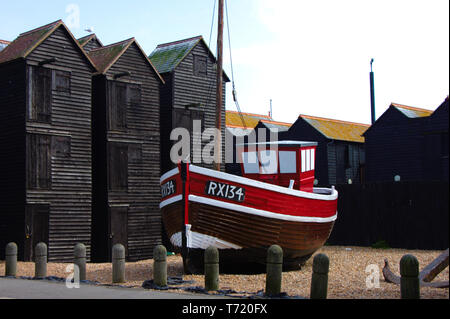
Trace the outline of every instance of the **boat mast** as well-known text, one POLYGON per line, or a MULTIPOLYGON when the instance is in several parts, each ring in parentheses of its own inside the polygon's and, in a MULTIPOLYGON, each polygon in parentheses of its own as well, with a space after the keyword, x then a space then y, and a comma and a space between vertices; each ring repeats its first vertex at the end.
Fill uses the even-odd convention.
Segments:
MULTIPOLYGON (((221 121, 223 93, 223 33, 224 24, 223 21, 224 4, 224 0, 219 0, 218 19, 218 27, 217 50, 217 77, 216 100, 216 129, 221 133, 221 121)), ((214 166, 216 170, 220 171, 221 153, 222 149, 221 145, 222 139, 217 137, 216 136, 215 147, 215 162, 214 166)))

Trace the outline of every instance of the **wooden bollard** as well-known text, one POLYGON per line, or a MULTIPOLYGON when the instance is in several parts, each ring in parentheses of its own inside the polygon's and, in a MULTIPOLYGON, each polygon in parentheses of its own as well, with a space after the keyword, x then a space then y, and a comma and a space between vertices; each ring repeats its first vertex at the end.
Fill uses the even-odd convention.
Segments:
POLYGON ((84 244, 80 243, 79 243, 75 245, 74 250, 74 263, 78 268, 79 280, 81 281, 86 280, 86 248, 84 244))
POLYGON ((5 276, 10 276, 15 277, 17 272, 17 250, 18 252, 17 245, 13 242, 7 244, 5 251, 5 276))
POLYGON ((167 252, 166 248, 162 245, 159 245, 154 248, 153 255, 154 262, 153 263, 153 280, 154 284, 160 287, 164 287, 167 286, 167 252))
POLYGON ((268 250, 267 259, 266 272, 266 284, 265 295, 272 296, 280 294, 281 290, 282 273, 283 257, 283 251, 281 247, 277 245, 272 245, 268 250))
POLYGON ((112 282, 115 283, 124 283, 125 281, 125 249, 123 245, 121 244, 117 244, 113 246, 112 251, 112 282))
POLYGON ((40 279, 44 279, 47 275, 47 246, 45 243, 41 242, 36 245, 35 250, 35 278, 40 279))
POLYGON ((317 254, 313 260, 313 269, 311 285, 310 298, 313 299, 327 299, 328 281, 329 263, 329 259, 326 255, 322 254, 317 254))
POLYGON ((205 285, 205 289, 208 291, 215 291, 219 289, 219 252, 216 247, 210 246, 205 250, 204 259, 204 263, 205 285))
POLYGON ((404 255, 400 261, 400 267, 401 279, 400 283, 401 289, 401 299, 420 299, 420 290, 419 267, 419 263, 416 257, 412 255, 404 255))

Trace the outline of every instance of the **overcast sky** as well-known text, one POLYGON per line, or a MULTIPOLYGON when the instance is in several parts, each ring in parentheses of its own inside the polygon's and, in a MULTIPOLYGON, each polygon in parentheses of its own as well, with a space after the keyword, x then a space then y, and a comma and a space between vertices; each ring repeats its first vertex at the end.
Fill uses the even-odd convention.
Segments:
MULTIPOLYGON (((449 94, 449 0, 390 0, 366 1, 362 0, 316 1, 290 0, 228 0, 232 58, 234 67, 234 78, 241 111, 267 114, 272 98, 274 120, 293 123, 300 114, 318 116, 370 124, 370 59, 374 58, 376 113, 378 118, 392 102, 435 110, 449 94)), ((2 4, 2 16, 0 20, 0 39, 12 40, 21 33, 62 18, 77 38, 87 35, 86 29, 91 26, 104 45, 135 37, 148 55, 158 44, 200 35, 209 43, 214 0, 185 0, 107 1, 99 0, 43 1, 9 1, 2 4)), ((231 74, 227 34, 225 25, 225 53, 224 68, 231 79, 231 74)), ((227 88, 227 109, 236 110, 231 95, 231 83, 227 88)), ((217 25, 215 20, 210 49, 215 53, 217 25)))

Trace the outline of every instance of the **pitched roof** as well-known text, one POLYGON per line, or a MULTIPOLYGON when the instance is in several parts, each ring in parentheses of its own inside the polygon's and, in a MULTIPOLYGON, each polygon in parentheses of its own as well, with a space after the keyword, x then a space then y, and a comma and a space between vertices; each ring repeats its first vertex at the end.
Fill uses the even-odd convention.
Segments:
POLYGON ((277 129, 279 133, 280 132, 284 132, 289 130, 289 129, 292 125, 291 123, 281 122, 280 122, 275 121, 262 119, 258 122, 262 124, 270 130, 277 129))
POLYGON ((77 40, 81 47, 83 47, 87 44, 92 40, 96 40, 100 45, 100 46, 104 46, 103 45, 96 35, 97 34, 91 34, 84 37, 80 38, 77 40))
POLYGON ((226 114, 226 125, 227 127, 236 128, 244 128, 244 123, 243 125, 242 119, 243 118, 245 123, 245 127, 248 129, 252 129, 257 125, 260 120, 268 120, 270 121, 271 119, 269 115, 265 115, 249 113, 240 113, 236 111, 228 111, 227 109, 226 114), (242 118, 241 117, 242 114, 242 118))
POLYGON ((413 118, 424 117, 430 116, 433 112, 433 111, 421 108, 413 107, 399 104, 395 103, 391 103, 391 107, 395 108, 409 118, 413 118))
POLYGON ((2 51, 5 47, 9 45, 10 43, 9 41, 3 40, 0 39, 0 51, 2 51))
POLYGON ((152 63, 134 38, 131 38, 126 40, 106 46, 99 48, 91 50, 88 55, 94 63, 97 69, 98 73, 102 74, 106 74, 109 69, 126 51, 134 42, 141 52, 143 56, 155 72, 159 79, 164 83, 164 81, 152 63))
POLYGON ((343 121, 339 120, 316 117, 305 115, 298 116, 315 128, 319 132, 326 137, 330 139, 346 141, 364 143, 364 138, 362 135, 371 125, 366 124, 343 121))
MULTIPOLYGON (((158 45, 155 50, 151 53, 149 57, 152 62, 160 74, 165 73, 172 72, 186 57, 194 48, 194 47, 201 42, 204 44, 212 58, 215 60, 216 59, 214 55, 210 50, 202 36, 198 36, 186 39, 167 43, 158 45)), ((228 82, 230 80, 224 71, 223 73, 228 82)))
POLYGON ((21 58, 25 58, 44 41, 56 30, 60 27, 64 28, 72 39, 75 44, 80 50, 91 66, 95 69, 95 66, 79 45, 77 40, 73 36, 69 29, 65 25, 62 20, 59 20, 54 22, 29 31, 25 32, 21 34, 3 50, 0 53, 0 63, 2 63, 14 60, 21 58))

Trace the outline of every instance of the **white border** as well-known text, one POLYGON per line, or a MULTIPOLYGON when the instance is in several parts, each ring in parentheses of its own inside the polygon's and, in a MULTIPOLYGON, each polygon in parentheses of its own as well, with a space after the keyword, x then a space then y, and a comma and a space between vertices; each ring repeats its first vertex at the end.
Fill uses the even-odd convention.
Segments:
POLYGON ((178 167, 176 168, 175 168, 167 172, 161 176, 160 180, 160 184, 165 180, 179 173, 179 171, 178 167))
POLYGON ((194 195, 189 195, 189 201, 195 202, 222 208, 225 209, 237 211, 245 213, 274 219, 290 221, 296 222, 319 223, 326 223, 335 221, 337 218, 337 213, 333 216, 325 218, 317 217, 299 216, 295 216, 276 213, 248 207, 240 205, 229 203, 222 201, 212 199, 198 196, 194 195))
POLYGON ((250 179, 243 177, 199 167, 194 165, 190 165, 189 168, 190 171, 196 173, 224 180, 228 180, 237 183, 251 186, 272 191, 293 196, 311 199, 320 200, 325 200, 329 201, 336 200, 338 196, 338 192, 334 188, 330 189, 326 189, 322 188, 317 190, 321 191, 322 194, 308 192, 291 189, 284 187, 276 185, 266 183, 255 180, 250 179), (326 190, 330 194, 323 194, 326 190))
POLYGON ((183 197, 180 193, 180 195, 175 196, 161 202, 159 206, 160 208, 161 209, 166 206, 181 200, 183 199, 183 197))

